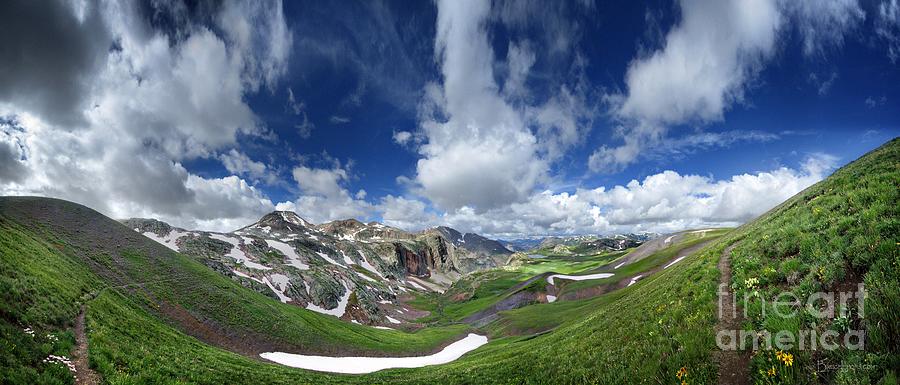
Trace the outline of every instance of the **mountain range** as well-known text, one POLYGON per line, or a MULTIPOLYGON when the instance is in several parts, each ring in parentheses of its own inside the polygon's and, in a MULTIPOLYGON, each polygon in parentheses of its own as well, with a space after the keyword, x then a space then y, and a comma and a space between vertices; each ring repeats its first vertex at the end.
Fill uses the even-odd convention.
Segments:
POLYGON ((452 228, 441 226, 418 232, 409 232, 375 222, 364 223, 354 219, 341 220, 315 225, 291 211, 276 211, 265 215, 256 222, 229 233, 220 233, 180 229, 154 219, 133 218, 120 221, 126 226, 171 249, 196 258, 204 264, 248 288, 281 301, 355 322, 388 326, 397 322, 397 318, 388 318, 387 313, 397 302, 398 297, 415 290, 422 291, 443 291, 461 276, 474 271, 503 266, 512 252, 498 242, 473 233, 462 233, 452 228))

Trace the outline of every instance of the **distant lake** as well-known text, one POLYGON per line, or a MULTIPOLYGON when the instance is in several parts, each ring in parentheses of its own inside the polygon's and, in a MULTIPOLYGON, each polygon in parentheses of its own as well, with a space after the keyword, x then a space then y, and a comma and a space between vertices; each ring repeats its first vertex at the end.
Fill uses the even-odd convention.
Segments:
POLYGON ((546 256, 537 254, 529 254, 528 257, 531 258, 539 259, 542 258, 546 258, 546 256))

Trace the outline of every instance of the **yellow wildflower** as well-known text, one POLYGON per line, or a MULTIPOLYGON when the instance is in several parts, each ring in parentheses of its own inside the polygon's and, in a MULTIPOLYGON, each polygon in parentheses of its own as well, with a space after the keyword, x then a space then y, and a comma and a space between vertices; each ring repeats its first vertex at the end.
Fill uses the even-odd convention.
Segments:
POLYGON ((773 365, 767 372, 769 376, 775 376, 776 372, 775 368, 773 365))
POLYGON ((676 373, 676 377, 679 379, 686 378, 687 376, 687 371, 685 367, 683 367, 679 369, 680 370, 676 373))
POLYGON ((777 350, 775 354, 777 359, 781 361, 784 353, 780 350, 777 350))
POLYGON ((786 366, 792 366, 793 360, 793 355, 791 354, 784 354, 783 356, 783 360, 786 366))

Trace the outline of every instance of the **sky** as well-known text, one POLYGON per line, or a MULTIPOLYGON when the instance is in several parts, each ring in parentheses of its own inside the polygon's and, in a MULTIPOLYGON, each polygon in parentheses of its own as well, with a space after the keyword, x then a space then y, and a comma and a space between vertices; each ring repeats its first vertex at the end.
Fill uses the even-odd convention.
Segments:
POLYGON ((189 229, 229 231, 251 223, 272 210, 292 210, 314 223, 347 218, 379 221, 411 231, 441 225, 501 238, 547 235, 659 232, 744 223, 900 134, 900 4, 899 0, 745 1, 698 0, 630 2, 564 1, 249 1, 198 2, 36 1, 13 0, 0 3, 0 195, 38 195, 77 201, 115 218, 152 217, 189 229))

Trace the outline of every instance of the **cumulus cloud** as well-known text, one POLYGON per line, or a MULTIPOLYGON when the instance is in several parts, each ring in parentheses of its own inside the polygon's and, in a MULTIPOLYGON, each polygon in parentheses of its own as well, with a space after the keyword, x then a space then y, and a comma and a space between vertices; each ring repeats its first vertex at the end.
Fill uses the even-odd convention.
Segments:
POLYGON ((277 182, 277 175, 271 172, 264 163, 252 160, 249 156, 235 149, 232 149, 227 152, 220 154, 218 157, 226 169, 228 171, 235 175, 241 176, 245 176, 255 181, 263 181, 270 184, 277 182))
POLYGON ((418 161, 416 182, 420 184, 420 192, 442 208, 453 209, 466 205, 487 208, 524 198, 545 175, 547 164, 536 157, 537 139, 525 126, 521 115, 502 99, 494 79, 493 55, 484 26, 490 11, 490 4, 486 2, 447 1, 438 3, 437 35, 435 43, 436 54, 442 63, 443 84, 437 92, 443 93, 438 100, 427 100, 449 120, 443 121, 434 115, 420 124, 428 140, 419 150, 424 157, 418 161))
POLYGON ((429 211, 426 204, 419 199, 401 197, 390 195, 386 195, 378 204, 377 209, 381 214, 382 220, 384 224, 395 227, 412 231, 419 230, 440 224, 438 215, 429 211))
POLYGON ((82 112, 91 101, 83 96, 90 88, 96 72, 103 64, 103 59, 112 41, 100 8, 96 3, 86 2, 81 9, 76 10, 73 3, 58 1, 43 2, 21 1, 5 1, 0 4, 0 59, 0 103, 11 103, 38 113, 48 121, 65 126, 79 126, 83 124, 82 112))
POLYGON ((355 218, 366 218, 372 215, 372 205, 365 200, 366 194, 365 190, 360 190, 353 194, 345 187, 351 177, 347 167, 343 167, 336 161, 334 166, 330 168, 316 168, 304 166, 295 167, 292 172, 293 178, 301 192, 294 201, 282 202, 277 205, 278 209, 296 211, 305 218, 315 223, 320 223, 338 219, 355 218))
MULTIPOLYGON (((72 44, 74 64, 48 58, 41 60, 72 68, 59 68, 60 74, 45 78, 72 90, 60 90, 67 100, 78 99, 78 103, 59 102, 55 86, 35 83, 50 70, 36 66, 16 68, 11 73, 29 81, 18 86, 42 87, 39 92, 0 99, 0 115, 15 118, 22 129, 12 134, 4 129, 4 157, 12 137, 18 147, 20 169, 25 168, 25 174, 0 183, 0 193, 11 195, 36 194, 63 198, 86 204, 114 217, 154 216, 180 226, 230 230, 236 224, 249 221, 275 207, 264 195, 239 177, 205 178, 192 174, 181 165, 184 160, 221 156, 237 173, 256 174, 261 167, 233 150, 239 135, 265 135, 267 131, 243 98, 264 86, 270 89, 285 70, 291 39, 278 1, 268 3, 234 2, 190 11, 178 2, 154 3, 147 9, 128 3, 85 3, 84 7, 55 2, 29 4, 53 15, 58 25, 40 33, 54 36, 35 37, 31 43, 4 57, 8 64, 60 52, 56 44, 72 44), (78 116, 84 124, 74 132, 66 122, 72 116, 78 116), (101 44, 100 54, 94 53, 94 43, 101 44), (47 109, 50 105, 59 108, 60 115, 47 109), (74 86, 82 83, 90 78, 90 87, 74 86), (86 48, 79 39, 92 41, 86 48), (150 18, 167 18, 164 24, 150 18), (63 4, 66 9, 48 9, 63 4)), ((23 10, 2 15, 29 14, 23 10)))
MULTIPOLYGON (((666 171, 614 187, 580 188, 571 193, 546 191, 533 194, 525 201, 479 213, 465 207, 445 214, 437 221, 468 231, 474 231, 501 237, 515 237, 530 234, 566 234, 615 233, 641 231, 665 232, 705 226, 733 226, 750 220, 825 177, 835 166, 837 159, 827 154, 812 154, 796 169, 781 167, 773 170, 742 174, 723 179, 694 175, 684 175, 674 171, 666 171)), ((415 210, 416 205, 406 204, 415 210)))
MULTIPOLYGON (((561 83, 551 84, 549 96, 542 101, 531 100, 527 87, 529 72, 537 59, 535 49, 528 40, 510 41, 505 63, 497 63, 486 28, 493 16, 511 27, 531 18, 533 8, 501 3, 493 9, 489 2, 443 1, 438 4, 435 46, 435 55, 441 66, 442 82, 427 85, 419 108, 421 141, 415 148, 421 156, 417 164, 413 190, 441 209, 452 210, 467 207, 479 212, 525 199, 548 178, 548 168, 569 148, 580 143, 591 126, 590 121, 596 111, 586 102, 590 87, 583 80, 584 62, 577 57, 566 70, 561 83), (505 68, 505 73, 497 73, 494 68, 505 68)), ((401 145, 419 137, 398 132, 394 139, 401 145)), ((567 48, 577 39, 571 34, 565 36, 567 48)), ((573 30, 547 27, 547 33, 573 30)), ((553 45, 560 42, 547 40, 544 45, 553 45)))

